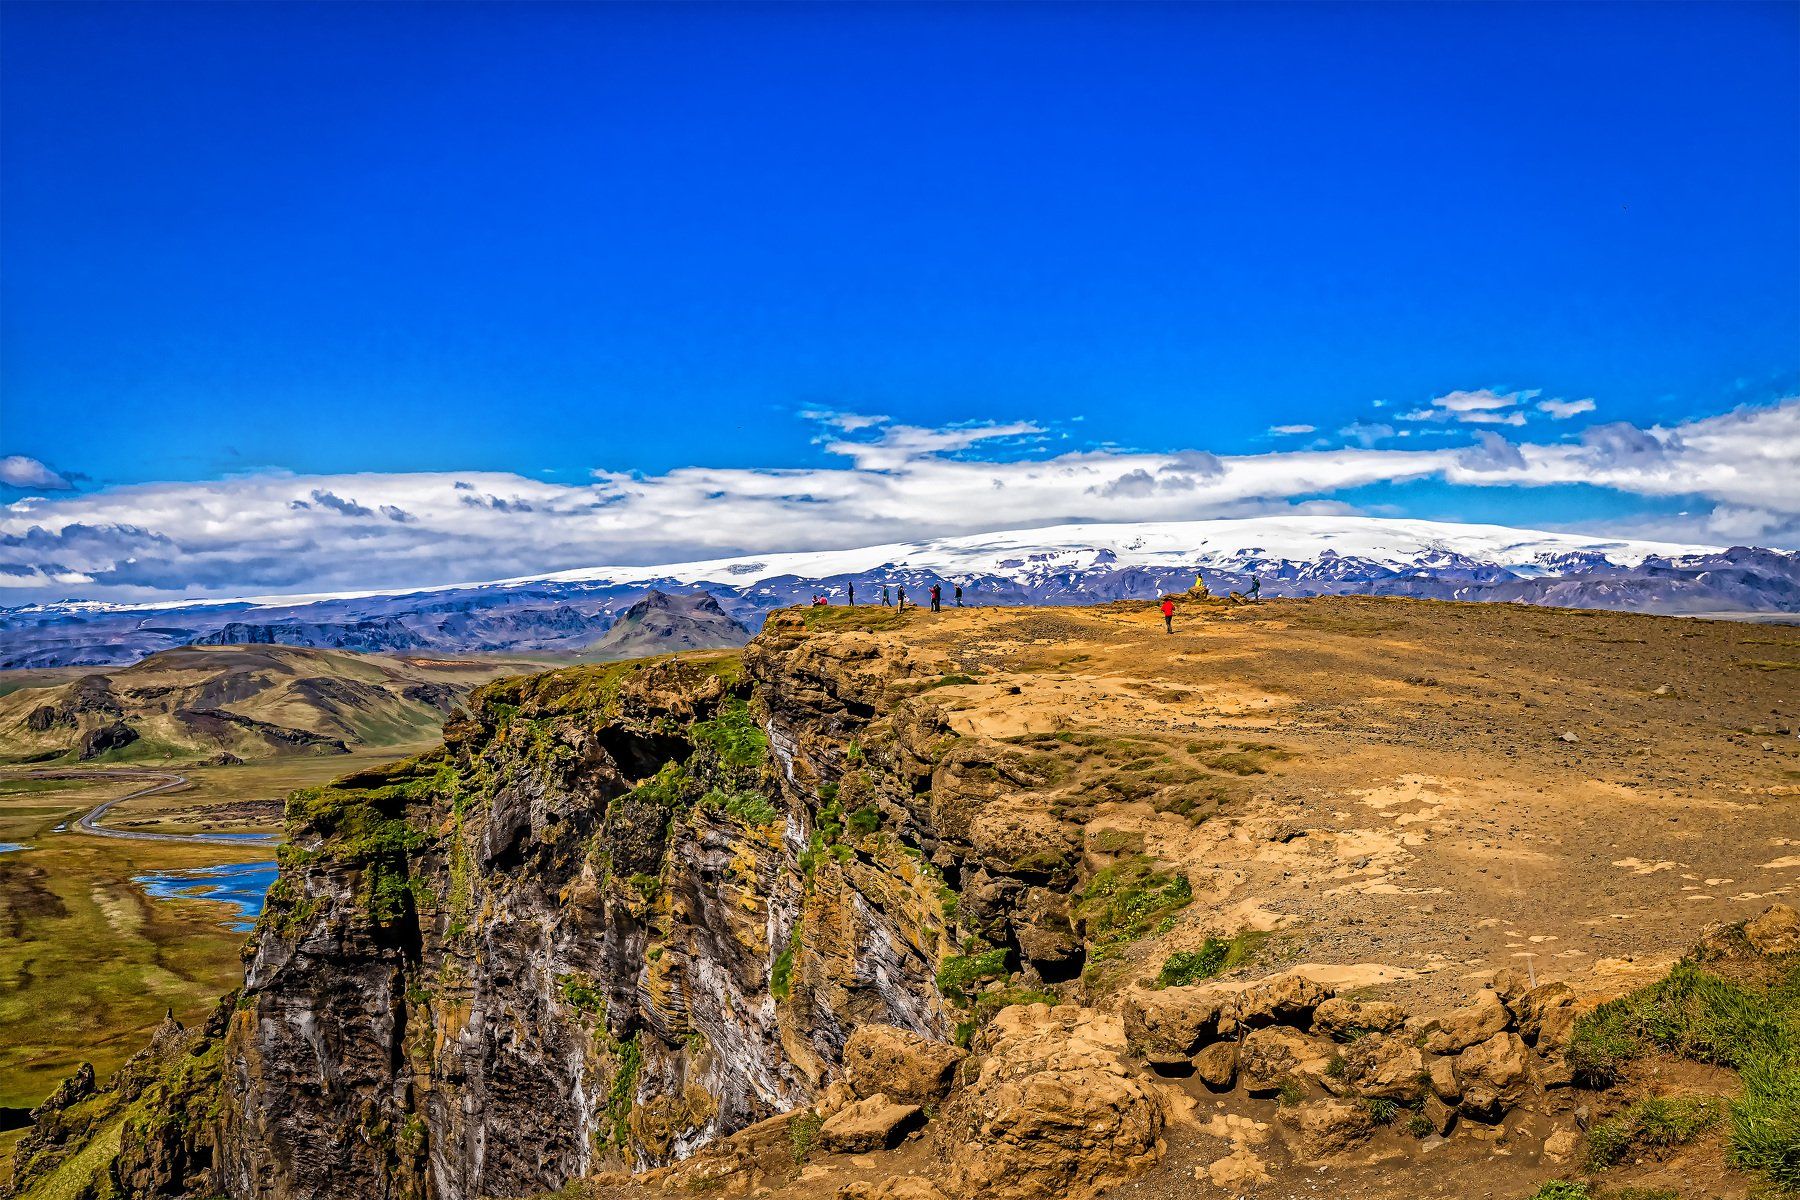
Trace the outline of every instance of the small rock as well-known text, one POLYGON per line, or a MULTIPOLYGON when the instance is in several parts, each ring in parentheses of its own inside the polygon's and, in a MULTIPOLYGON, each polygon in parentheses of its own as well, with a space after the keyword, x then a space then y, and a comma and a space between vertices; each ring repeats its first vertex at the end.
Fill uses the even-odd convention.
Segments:
POLYGON ((943 1193, 927 1179, 915 1176, 898 1176, 872 1182, 860 1181, 845 1185, 837 1194, 840 1200, 944 1200, 943 1193))
POLYGON ((1229 1191, 1239 1191, 1269 1182, 1269 1168, 1262 1160, 1240 1145, 1229 1154, 1201 1170, 1194 1171, 1196 1175, 1204 1174, 1216 1188, 1223 1188, 1229 1191))
POLYGON ((1567 1129, 1558 1129, 1547 1137, 1543 1146, 1544 1155, 1554 1161, 1561 1162, 1571 1159, 1580 1146, 1582 1140, 1576 1131, 1567 1129))
POLYGON ((1560 740, 1566 743, 1577 743, 1581 740, 1578 735, 1572 731, 1564 731, 1560 736, 1560 740))

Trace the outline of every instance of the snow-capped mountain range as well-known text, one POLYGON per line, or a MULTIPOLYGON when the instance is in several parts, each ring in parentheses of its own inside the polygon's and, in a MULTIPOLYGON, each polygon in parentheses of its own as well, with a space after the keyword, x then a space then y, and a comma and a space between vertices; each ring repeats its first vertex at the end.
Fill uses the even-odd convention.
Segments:
POLYGON ((1348 516, 1287 516, 1185 522, 1062 525, 849 549, 751 555, 676 564, 585 568, 529 577, 411 591, 184 601, 136 606, 74 601, 0 610, 0 668, 118 664, 183 643, 269 642, 371 651, 576 651, 600 637, 623 610, 653 588, 708 590, 730 614, 754 628, 770 610, 824 593, 841 603, 853 582, 862 601, 873 601, 884 584, 920 594, 933 582, 962 585, 970 603, 1050 606, 1155 597, 1165 590, 1185 589, 1199 571, 1217 591, 1238 589, 1261 577, 1264 596, 1364 593, 1697 614, 1800 612, 1800 553, 1606 538, 1493 526, 1348 516))

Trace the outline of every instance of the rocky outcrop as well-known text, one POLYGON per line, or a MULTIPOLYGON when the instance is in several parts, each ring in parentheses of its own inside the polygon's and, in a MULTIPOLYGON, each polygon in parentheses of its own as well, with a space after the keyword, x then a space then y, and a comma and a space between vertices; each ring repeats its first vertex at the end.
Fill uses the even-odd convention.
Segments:
POLYGON ((123 749, 139 739, 139 733, 125 722, 116 720, 91 730, 81 736, 75 748, 75 758, 84 761, 94 759, 114 750, 123 749))
POLYGON ((1070 1006, 1035 1005, 1005 1009, 985 1034, 979 1075, 957 1096, 942 1118, 940 1135, 952 1194, 1023 1200, 1052 1196, 1083 1200, 1125 1180, 1160 1157, 1163 1116, 1160 1102, 1126 1065, 1124 1029, 1118 1019, 1070 1006))
MULTIPOLYGON (((243 992, 205 1048, 221 1064, 215 1093, 166 1114, 185 1140, 145 1145, 142 1160, 236 1199, 525 1196, 608 1170, 670 1169, 731 1134, 822 1102, 841 1078, 889 1111, 940 1103, 962 1054, 949 1046, 1046 978, 1080 970, 1084 950, 1068 911, 1078 828, 1034 812, 1017 789, 1034 781, 1017 747, 954 735, 918 683, 942 668, 844 636, 815 638, 800 616, 778 618, 744 654, 572 668, 485 686, 447 725, 441 750, 292 796, 279 874, 250 950, 243 992)), ((1117 1151, 1070 1171, 1070 1183, 1115 1178, 1154 1156, 1159 1117, 1100 1047, 1052 1054, 1045 1034, 998 1059, 1053 1063, 1029 1100, 1062 1097, 1019 1137, 1022 1157, 1037 1135, 1102 1119, 1085 1107, 1099 1095, 1117 1151)), ((1022 1067, 995 1067, 969 1103, 1006 1112, 1022 1067)), ((904 1134, 910 1113, 881 1136, 904 1134)))

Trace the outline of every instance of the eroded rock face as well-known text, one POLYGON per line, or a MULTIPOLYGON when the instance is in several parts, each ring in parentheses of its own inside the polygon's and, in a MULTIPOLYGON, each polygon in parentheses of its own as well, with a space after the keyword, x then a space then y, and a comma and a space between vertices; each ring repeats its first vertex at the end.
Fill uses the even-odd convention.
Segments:
POLYGON ((1083 1200, 1122 1182, 1161 1157, 1162 1105, 1124 1064, 1125 1036, 1118 1018, 1068 1006, 1029 1005, 1005 1009, 983 1035, 980 1075, 954 1097, 941 1120, 940 1144, 949 1160, 950 1194, 990 1196, 994 1200, 1036 1200, 1047 1195, 1083 1200))

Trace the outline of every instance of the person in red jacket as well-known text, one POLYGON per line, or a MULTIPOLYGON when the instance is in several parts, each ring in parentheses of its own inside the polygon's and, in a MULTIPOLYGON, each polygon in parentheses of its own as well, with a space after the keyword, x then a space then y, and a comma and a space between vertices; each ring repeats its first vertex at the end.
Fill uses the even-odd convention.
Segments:
POLYGON ((1172 620, 1175 608, 1173 599, 1165 596, 1161 604, 1161 611, 1167 632, 1172 634, 1172 620))

